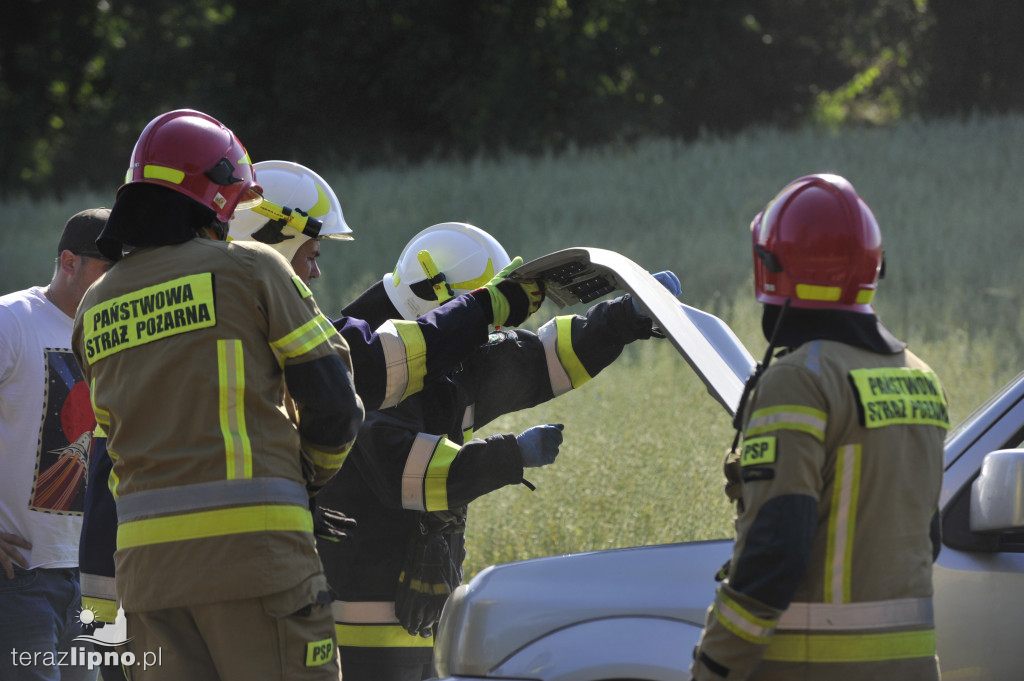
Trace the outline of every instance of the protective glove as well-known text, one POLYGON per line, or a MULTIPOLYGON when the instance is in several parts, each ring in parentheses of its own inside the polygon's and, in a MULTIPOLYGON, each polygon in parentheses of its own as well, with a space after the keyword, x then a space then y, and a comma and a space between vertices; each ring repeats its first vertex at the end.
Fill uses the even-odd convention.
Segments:
POLYGON ((314 535, 318 538, 333 542, 337 542, 351 538, 351 533, 357 525, 356 521, 339 511, 319 506, 314 496, 310 500, 310 509, 312 514, 314 535))
POLYGON ((549 424, 531 427, 516 437, 520 450, 524 467, 539 467, 548 465, 554 462, 563 439, 562 432, 564 424, 549 424))
POLYGON ((452 591, 461 583, 462 575, 461 561, 453 556, 452 542, 461 542, 461 534, 464 530, 464 517, 461 524, 447 525, 439 529, 431 526, 435 524, 433 514, 427 513, 421 517, 420 532, 410 544, 399 580, 395 603, 395 613, 402 627, 412 635, 428 638, 432 636, 444 606, 452 591))
POLYGON ((512 261, 480 289, 473 293, 487 292, 492 315, 491 322, 496 327, 521 325, 527 318, 539 309, 545 297, 545 286, 543 280, 510 281, 506 279, 508 275, 523 264, 523 258, 517 255, 512 261))
MULTIPOLYGON (((681 293, 681 285, 677 276, 672 271, 664 270, 651 275, 668 290, 674 297, 678 297, 681 293)), ((632 297, 631 300, 634 312, 642 318, 648 318, 646 312, 641 310, 635 297, 632 297)))

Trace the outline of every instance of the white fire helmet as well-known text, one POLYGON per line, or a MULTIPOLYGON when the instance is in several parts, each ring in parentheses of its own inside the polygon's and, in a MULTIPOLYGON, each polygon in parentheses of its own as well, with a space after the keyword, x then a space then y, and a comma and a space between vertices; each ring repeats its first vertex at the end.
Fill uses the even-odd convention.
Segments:
POLYGON ((413 237, 404 248, 393 272, 383 276, 383 284, 389 298, 405 320, 413 320, 437 307, 448 299, 482 287, 499 271, 510 263, 510 258, 500 243, 484 230, 467 223, 447 222, 426 228, 413 237))
POLYGON ((300 246, 311 238, 352 240, 351 230, 345 221, 339 200, 329 184, 318 174, 306 167, 289 161, 272 160, 254 163, 253 167, 264 194, 264 202, 253 209, 236 210, 229 224, 229 240, 259 241, 272 247, 290 261, 300 246))

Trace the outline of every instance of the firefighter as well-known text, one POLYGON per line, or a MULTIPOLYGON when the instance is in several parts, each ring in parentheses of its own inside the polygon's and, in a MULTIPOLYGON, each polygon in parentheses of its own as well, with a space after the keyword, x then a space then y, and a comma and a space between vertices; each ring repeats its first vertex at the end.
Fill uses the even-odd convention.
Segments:
POLYGON ((779 347, 778 360, 757 370, 747 404, 741 406, 742 449, 734 448, 726 463, 727 491, 737 504, 736 543, 695 652, 691 672, 698 681, 729 679, 938 680, 939 673, 932 608, 932 565, 939 548, 937 508, 943 472, 943 443, 948 424, 946 396, 935 373, 882 325, 871 304, 883 266, 881 233, 871 210, 844 177, 820 173, 800 178, 787 185, 752 221, 755 295, 763 307, 762 325, 770 347, 764 365, 779 347))
MULTIPOLYGON (((652 336, 652 321, 641 315, 628 296, 593 306, 585 315, 555 317, 537 332, 498 330, 480 348, 445 377, 397 407, 370 413, 342 470, 322 491, 320 503, 354 517, 360 524, 350 543, 317 542, 329 581, 339 600, 333 604, 344 680, 415 681, 432 676, 432 636, 442 608, 452 590, 461 582, 467 504, 477 497, 507 485, 524 483, 524 469, 553 463, 562 441, 562 424, 541 424, 516 435, 508 433, 479 438, 475 432, 502 414, 534 406, 583 384, 617 358, 626 344, 652 336)), ((447 298, 475 286, 509 261, 506 252, 491 235, 467 223, 444 223, 422 230, 404 248, 396 267, 346 308, 344 312, 376 323, 391 317, 414 319, 427 313, 447 298)), ((657 275, 678 295, 678 280, 669 272, 657 275)))
MULTIPOLYGON (((336 678, 338 670, 328 591, 315 546, 309 500, 342 463, 364 413, 353 380, 349 345, 337 329, 352 329, 371 407, 415 392, 442 361, 473 345, 461 337, 484 336, 497 311, 509 324, 524 320, 543 296, 538 285, 507 282, 502 274, 414 328, 391 328, 375 334, 358 320, 329 321, 320 311, 306 286, 280 254, 257 243, 224 243, 233 211, 258 208, 263 198, 246 151, 234 134, 216 119, 194 110, 175 110, 151 120, 135 145, 128 175, 97 245, 108 258, 120 259, 122 248, 132 251, 86 294, 75 322, 73 349, 91 386, 98 424, 108 434, 109 482, 118 513, 115 596, 128 615, 130 646, 139 653, 162 651, 161 664, 146 671, 152 679, 336 678), (289 418, 283 406, 285 387, 297 406, 297 418, 289 418), (238 639, 220 634, 232 630, 245 632, 238 639)), ((112 547, 90 542, 108 557, 112 547)), ((275 220, 281 206, 269 206, 275 220)))

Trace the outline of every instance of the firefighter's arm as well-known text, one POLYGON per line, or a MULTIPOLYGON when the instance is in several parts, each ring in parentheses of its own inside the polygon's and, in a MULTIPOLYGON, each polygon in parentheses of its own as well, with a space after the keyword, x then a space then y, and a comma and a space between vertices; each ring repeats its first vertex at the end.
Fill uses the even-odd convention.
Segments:
POLYGON ((351 455, 351 464, 356 466, 381 502, 393 508, 424 511, 439 511, 462 506, 482 495, 506 485, 520 482, 523 475, 522 459, 515 438, 511 435, 493 435, 483 439, 472 439, 461 445, 447 437, 423 432, 415 428, 397 422, 386 412, 371 413, 360 433, 357 444, 351 455))
POLYGON ((390 320, 373 329, 364 321, 350 317, 342 317, 333 321, 333 325, 347 342, 351 350, 357 389, 368 411, 396 406, 456 366, 487 340, 488 319, 478 300, 470 294, 463 294, 414 321, 390 320))
POLYGON ((288 391, 298 407, 298 429, 304 454, 311 465, 307 484, 311 490, 318 490, 340 469, 355 439, 364 416, 362 404, 356 392, 351 373, 340 355, 328 355, 307 362, 286 365, 284 370, 288 391))
POLYGON ((691 672, 696 680, 745 679, 756 669, 772 642, 779 617, 787 609, 807 569, 818 520, 818 508, 822 485, 821 471, 825 460, 825 429, 827 418, 823 399, 812 380, 798 368, 776 364, 765 373, 751 399, 750 418, 745 429, 740 470, 743 506, 736 523, 737 537, 727 579, 722 583, 708 612, 704 631, 695 653, 691 672))

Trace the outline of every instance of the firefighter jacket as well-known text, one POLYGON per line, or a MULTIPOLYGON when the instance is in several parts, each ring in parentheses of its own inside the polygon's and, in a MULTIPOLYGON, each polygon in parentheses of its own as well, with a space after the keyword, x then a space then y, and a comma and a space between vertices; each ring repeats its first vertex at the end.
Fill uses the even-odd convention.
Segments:
POLYGON ((710 608, 692 671, 699 681, 711 679, 938 679, 932 604, 933 540, 929 531, 937 508, 943 473, 943 442, 948 423, 947 402, 938 378, 925 363, 904 347, 880 352, 832 340, 810 340, 769 365, 753 391, 747 410, 741 459, 742 497, 736 521, 737 538, 727 576, 710 608))
POLYGON ((72 345, 89 384, 98 424, 105 430, 112 467, 109 482, 117 507, 117 596, 126 611, 142 611, 261 596, 284 591, 321 572, 312 531, 307 487, 321 485, 340 467, 364 414, 353 388, 348 346, 317 307, 309 291, 279 254, 259 244, 217 242, 198 238, 178 245, 140 248, 125 257, 85 294, 75 322, 72 345), (300 423, 297 429, 282 407, 285 383, 299 406, 300 423))
MULTIPOLYGON (((359 525, 348 543, 317 542, 329 582, 339 599, 334 604, 338 646, 377 650, 380 655, 430 662, 432 639, 410 635, 399 624, 395 614, 396 591, 408 545, 420 531, 421 512, 462 509, 480 495, 523 480, 521 454, 513 434, 497 434, 480 439, 473 433, 499 416, 536 405, 582 385, 616 359, 628 342, 651 337, 651 320, 636 316, 628 296, 593 306, 585 316, 559 316, 542 325, 536 334, 523 330, 496 332, 456 370, 398 407, 369 413, 344 467, 318 495, 319 503, 355 518, 359 525)), ((453 559, 462 567, 464 534, 450 534, 453 559)))

